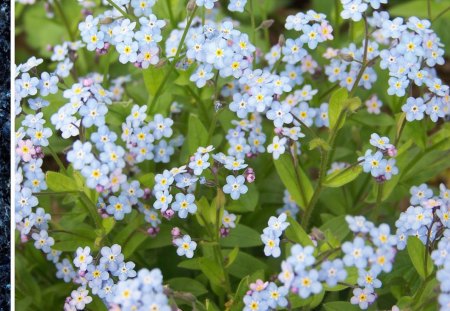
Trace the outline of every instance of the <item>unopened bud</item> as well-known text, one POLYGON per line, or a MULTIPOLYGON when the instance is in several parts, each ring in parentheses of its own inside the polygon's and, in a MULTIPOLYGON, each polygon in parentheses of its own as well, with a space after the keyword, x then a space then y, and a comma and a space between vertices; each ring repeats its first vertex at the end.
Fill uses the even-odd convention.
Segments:
POLYGON ((282 134, 283 130, 281 127, 278 127, 274 129, 275 134, 280 135, 282 134))
POLYGON ((345 61, 348 62, 352 62, 354 59, 352 55, 348 54, 341 53, 340 55, 339 53, 340 58, 345 61))
POLYGON ((273 25, 274 21, 273 19, 267 19, 269 20, 264 20, 257 28, 256 30, 263 29, 267 29, 271 27, 273 25))
POLYGON ((230 229, 229 228, 221 227, 220 229, 220 233, 221 237, 227 237, 229 235, 230 231, 230 229))
POLYGON ((191 12, 195 9, 196 5, 196 1, 194 0, 190 0, 187 5, 186 8, 187 11, 190 12, 191 12))
POLYGON ((170 221, 171 217, 172 219, 175 213, 172 209, 168 209, 162 213, 163 217, 167 219, 168 221, 169 219, 170 221))
POLYGON ((171 231, 171 234, 173 238, 177 238, 181 236, 181 231, 178 227, 174 227, 171 231))
POLYGON ((84 79, 83 82, 83 86, 85 87, 89 87, 93 84, 93 80, 90 78, 86 78, 88 79, 84 79))
POLYGON ((103 25, 107 24, 111 24, 113 21, 114 20, 110 17, 105 17, 107 18, 103 18, 100 22, 100 24, 104 24, 103 25))
POLYGON ((281 47, 285 45, 285 40, 286 42, 285 36, 282 34, 279 36, 278 43, 281 47))
POLYGON ((23 234, 21 234, 20 238, 21 236, 21 242, 24 243, 28 242, 29 241, 29 237, 27 235, 23 234))
POLYGON ((150 227, 147 231, 148 234, 152 237, 154 237, 159 233, 160 229, 159 227, 150 227))
POLYGON ((147 188, 145 188, 144 191, 143 199, 146 200, 150 198, 151 196, 151 189, 147 188))
POLYGON ((395 146, 391 145, 392 146, 388 147, 386 151, 389 156, 391 157, 395 157, 397 154, 397 150, 395 146))
POLYGON ((313 227, 311 232, 311 236, 314 240, 319 241, 324 240, 325 238, 324 233, 319 229, 315 227, 313 227))

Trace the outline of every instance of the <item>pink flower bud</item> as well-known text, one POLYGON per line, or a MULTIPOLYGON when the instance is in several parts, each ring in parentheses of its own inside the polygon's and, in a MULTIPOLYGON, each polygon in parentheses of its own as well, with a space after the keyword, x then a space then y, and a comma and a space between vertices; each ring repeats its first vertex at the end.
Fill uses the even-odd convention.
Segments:
POLYGON ((82 82, 84 87, 89 87, 93 84, 93 80, 91 78, 87 78, 82 80, 84 81, 82 82))
POLYGON ((147 188, 145 188, 144 191, 143 199, 147 200, 148 199, 151 197, 151 189, 147 188))
POLYGON ((395 146, 391 145, 391 146, 387 148, 387 154, 391 157, 395 157, 397 154, 397 148, 396 150, 395 146))
POLYGON ((274 130, 275 134, 280 135, 282 134, 283 130, 284 129, 277 127, 279 128, 275 128, 274 130))
POLYGON ((247 174, 246 179, 246 180, 248 183, 252 183, 254 182, 256 178, 254 174, 252 172, 251 174, 247 174))
POLYGON ((171 231, 171 233, 172 237, 176 238, 180 236, 181 236, 181 231, 178 227, 174 227, 171 231))
POLYGON ((220 229, 220 233, 221 237, 227 237, 229 235, 230 231, 230 229, 229 228, 221 227, 220 229))
POLYGON ((21 242, 24 243, 28 242, 29 241, 29 237, 27 235, 23 234, 21 234, 20 238, 21 236, 21 242))
POLYGON ((175 212, 171 209, 168 209, 162 213, 162 216, 168 220, 169 220, 174 216, 175 212))
POLYGON ((99 193, 103 192, 105 190, 104 187, 104 186, 98 184, 96 187, 96 191, 99 193))
POLYGON ((150 227, 147 231, 147 232, 150 236, 154 237, 159 233, 160 229, 159 227, 150 227))

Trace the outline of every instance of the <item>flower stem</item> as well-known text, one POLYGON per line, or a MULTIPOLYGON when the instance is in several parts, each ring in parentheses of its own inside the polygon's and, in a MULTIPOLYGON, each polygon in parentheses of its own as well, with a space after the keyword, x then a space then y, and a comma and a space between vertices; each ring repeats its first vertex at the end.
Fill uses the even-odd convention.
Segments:
POLYGON ((154 106, 162 91, 165 85, 169 79, 170 74, 171 74, 175 67, 183 45, 185 41, 187 34, 188 31, 193 20, 197 9, 196 5, 194 9, 191 13, 191 15, 187 22, 186 26, 183 33, 180 41, 178 45, 176 53, 173 60, 170 64, 169 68, 166 74, 163 79, 162 83, 158 86, 158 88, 149 106, 149 107, 153 107, 154 106))

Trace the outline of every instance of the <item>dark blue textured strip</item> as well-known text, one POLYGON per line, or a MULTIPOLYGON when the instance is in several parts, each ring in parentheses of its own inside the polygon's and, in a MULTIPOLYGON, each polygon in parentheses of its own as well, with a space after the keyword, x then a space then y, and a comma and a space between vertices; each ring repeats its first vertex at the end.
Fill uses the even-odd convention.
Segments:
POLYGON ((11 94, 10 87, 10 13, 11 5, 9 1, 2 0, 0 3, 0 188, 0 283, 0 311, 5 311, 10 309, 10 211, 10 193, 11 189, 10 174, 10 126, 11 124, 10 105, 11 94))

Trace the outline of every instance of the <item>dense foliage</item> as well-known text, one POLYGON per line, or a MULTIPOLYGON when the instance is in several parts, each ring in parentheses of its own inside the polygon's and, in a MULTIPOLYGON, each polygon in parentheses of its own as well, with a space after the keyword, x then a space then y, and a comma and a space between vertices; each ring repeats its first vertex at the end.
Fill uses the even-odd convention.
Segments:
POLYGON ((447 1, 319 0, 302 2, 250 0, 164 0, 48 1, 22 0, 16 3, 15 134, 16 310, 266 310, 450 310, 450 190, 446 187, 450 148, 450 96, 445 73, 450 5, 447 1))

